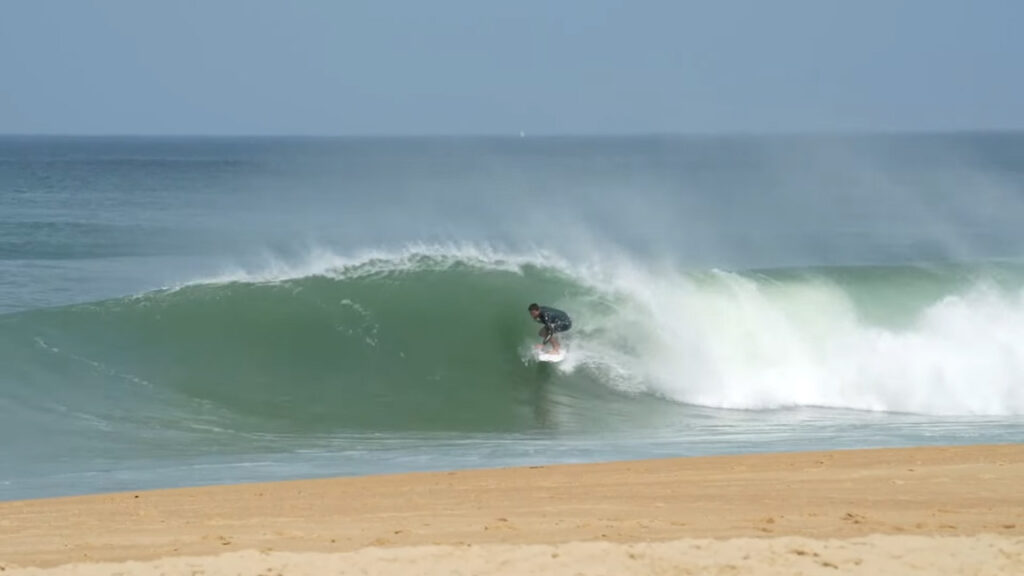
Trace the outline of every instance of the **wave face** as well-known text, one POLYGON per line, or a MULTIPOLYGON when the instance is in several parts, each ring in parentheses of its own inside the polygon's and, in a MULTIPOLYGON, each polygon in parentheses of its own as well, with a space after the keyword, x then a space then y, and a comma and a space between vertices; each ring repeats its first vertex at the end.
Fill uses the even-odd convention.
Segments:
POLYGON ((679 403, 736 410, 807 406, 944 415, 1024 415, 1024 268, 1009 266, 795 269, 752 272, 682 271, 616 263, 571 264, 545 255, 510 256, 472 248, 421 247, 347 260, 323 254, 297 268, 279 267, 258 275, 243 273, 126 298, 0 316, 0 381, 14 388, 9 401, 68 406, 99 421, 133 419, 142 426, 162 418, 168 425, 227 426, 298 433, 340 431, 527 431, 541 427, 605 427, 620 417, 641 425, 646 415, 679 403), (527 355, 537 330, 525 311, 533 300, 560 307, 574 315, 570 359, 558 366, 534 364, 527 355), (538 414, 539 397, 557 416, 538 414))

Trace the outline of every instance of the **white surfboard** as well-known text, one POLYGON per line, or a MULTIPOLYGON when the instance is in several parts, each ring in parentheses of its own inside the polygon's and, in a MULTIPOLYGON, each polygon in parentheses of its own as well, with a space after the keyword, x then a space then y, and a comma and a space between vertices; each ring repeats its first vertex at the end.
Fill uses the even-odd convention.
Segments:
POLYGON ((561 348, 557 354, 551 351, 538 349, 534 349, 534 354, 537 360, 541 362, 560 362, 565 358, 566 352, 564 348, 561 348))

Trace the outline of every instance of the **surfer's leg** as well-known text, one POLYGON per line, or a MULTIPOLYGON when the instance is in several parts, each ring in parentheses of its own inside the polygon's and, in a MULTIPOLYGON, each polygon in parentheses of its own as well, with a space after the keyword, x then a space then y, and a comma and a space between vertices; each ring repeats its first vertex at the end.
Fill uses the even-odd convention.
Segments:
POLYGON ((543 348, 548 342, 551 338, 552 334, 548 327, 544 325, 540 330, 537 335, 543 339, 541 344, 536 347, 543 348))
POLYGON ((568 330, 571 326, 571 323, 556 323, 551 328, 550 340, 553 347, 553 352, 557 354, 560 349, 560 343, 557 337, 557 333, 564 332, 568 330))
POLYGON ((553 353, 557 354, 560 349, 560 343, 557 337, 558 332, 562 331, 561 325, 557 324, 553 324, 548 330, 548 336, 547 340, 552 344, 553 353))

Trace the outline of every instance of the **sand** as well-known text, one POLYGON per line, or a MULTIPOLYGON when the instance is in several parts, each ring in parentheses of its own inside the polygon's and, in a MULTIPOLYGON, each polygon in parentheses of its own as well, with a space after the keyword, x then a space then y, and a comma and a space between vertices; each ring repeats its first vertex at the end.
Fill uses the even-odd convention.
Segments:
POLYGON ((732 456, 398 475, 180 489, 0 503, 0 569, 6 574, 653 574, 1024 574, 1024 444, 732 456))

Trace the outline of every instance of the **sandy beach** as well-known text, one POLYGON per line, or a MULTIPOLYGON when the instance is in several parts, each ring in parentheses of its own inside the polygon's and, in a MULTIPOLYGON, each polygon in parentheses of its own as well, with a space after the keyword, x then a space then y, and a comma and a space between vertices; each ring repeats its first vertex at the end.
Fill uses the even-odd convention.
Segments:
POLYGON ((397 475, 193 488, 0 503, 0 571, 12 574, 353 574, 376 573, 441 574, 794 574, 1022 574, 1024 565, 1024 444, 748 455, 397 475))

